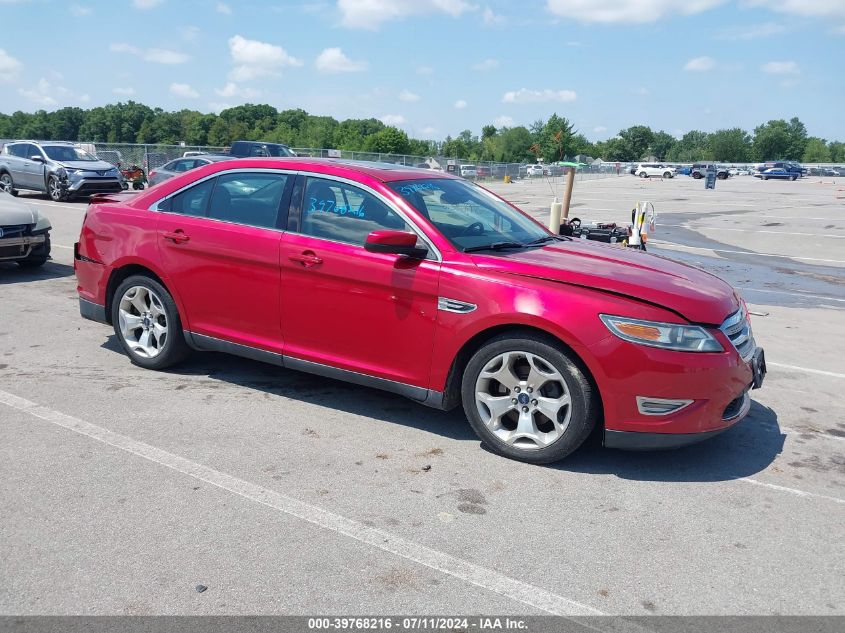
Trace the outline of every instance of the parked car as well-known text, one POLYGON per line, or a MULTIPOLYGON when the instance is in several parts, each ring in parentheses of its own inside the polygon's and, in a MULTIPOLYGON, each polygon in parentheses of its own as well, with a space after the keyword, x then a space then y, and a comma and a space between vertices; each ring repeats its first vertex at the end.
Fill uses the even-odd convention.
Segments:
POLYGON ((192 157, 205 155, 209 153, 210 152, 203 151, 193 150, 191 151, 185 151, 182 155, 182 157, 189 158, 187 157, 192 157))
MULTIPOLYGON (((712 164, 705 163, 696 163, 691 167, 690 175, 695 179, 700 179, 706 177, 707 167, 712 164)), ((723 166, 716 165, 716 178, 722 180, 728 179, 730 175, 728 169, 723 166)))
POLYGON ((119 170, 112 164, 99 160, 71 143, 59 142, 16 141, 6 144, 0 156, 0 186, 13 195, 17 195, 18 190, 30 190, 45 193, 54 201, 63 201, 75 196, 82 196, 103 192, 116 192, 122 189, 119 170))
POLYGON ((809 174, 809 171, 799 164, 793 161, 768 161, 759 166, 758 167, 758 172, 763 172, 770 169, 781 169, 796 177, 796 179, 809 174))
POLYGON ((462 178, 469 179, 473 179, 477 177, 478 173, 475 165, 459 165, 459 174, 462 178))
POLYGON ((525 175, 528 177, 534 177, 543 176, 544 174, 543 166, 538 164, 533 164, 531 165, 527 165, 525 175))
POLYGON ((152 186, 189 170, 215 162, 226 160, 233 160, 232 156, 224 155, 202 154, 187 158, 179 158, 171 161, 156 169, 150 171, 147 177, 149 185, 152 186))
POLYGON ((754 176, 763 179, 761 180, 776 179, 781 179, 794 181, 799 177, 795 172, 786 170, 785 168, 773 167, 758 171, 754 176))
POLYGON ((479 178, 488 178, 492 177, 492 171, 491 167, 487 166, 476 166, 476 176, 479 178))
POLYGON ((51 222, 35 206, 13 198, 6 190, 0 190, 0 262, 17 262, 21 268, 30 268, 42 266, 49 259, 51 248, 50 238, 51 222))
POLYGON ((636 169, 636 173, 640 178, 653 177, 673 178, 675 175, 677 170, 673 167, 667 166, 661 163, 639 163, 636 169))
POLYGON ((260 141, 234 141, 228 152, 230 156, 239 158, 250 157, 292 157, 297 155, 286 145, 275 143, 271 143, 260 141))
POLYGON ((179 363, 191 350, 222 351, 405 395, 415 401, 443 410, 461 405, 476 433, 494 452, 523 461, 546 464, 574 452, 598 425, 608 446, 644 449, 684 445, 722 432, 747 415, 750 388, 762 385, 766 359, 754 340, 745 304, 731 285, 700 269, 639 251, 557 236, 531 217, 475 183, 443 173, 330 160, 296 158, 286 161, 259 159, 215 163, 187 172, 127 199, 116 196, 95 202, 87 210, 76 249, 75 265, 82 316, 113 326, 118 343, 134 364, 156 371, 179 363))

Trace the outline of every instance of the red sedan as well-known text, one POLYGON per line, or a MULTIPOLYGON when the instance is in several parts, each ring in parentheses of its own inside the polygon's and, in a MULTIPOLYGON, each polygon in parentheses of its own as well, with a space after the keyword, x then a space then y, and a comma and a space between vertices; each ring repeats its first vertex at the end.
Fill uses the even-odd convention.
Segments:
POLYGON ((507 202, 474 183, 445 174, 394 166, 299 158, 262 158, 212 164, 189 172, 136 195, 95 201, 88 209, 74 257, 82 316, 111 325, 132 363, 159 370, 182 361, 190 350, 222 351, 402 394, 424 405, 445 409, 461 405, 480 440, 502 455, 538 464, 559 460, 577 448, 597 425, 602 425, 606 446, 643 449, 684 445, 714 435, 739 421, 749 411, 749 389, 760 385, 766 370, 762 350, 756 347, 744 303, 727 283, 701 270, 646 253, 557 236, 507 202))

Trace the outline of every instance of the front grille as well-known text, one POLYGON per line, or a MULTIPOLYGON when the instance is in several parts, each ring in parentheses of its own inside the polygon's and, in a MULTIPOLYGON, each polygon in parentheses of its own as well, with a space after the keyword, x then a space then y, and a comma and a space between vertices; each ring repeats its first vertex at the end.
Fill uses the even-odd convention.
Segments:
POLYGON ((74 193, 78 195, 83 195, 97 193, 112 193, 122 191, 122 188, 119 182, 112 179, 103 179, 102 181, 94 180, 83 183, 74 193))
POLYGON ((0 260, 26 256, 28 247, 23 245, 6 246, 2 246, 2 242, 0 242, 0 260))
POLYGON ((755 347, 755 343, 745 307, 742 308, 728 317, 722 324, 720 328, 729 339, 744 360, 749 361, 753 355, 755 347))

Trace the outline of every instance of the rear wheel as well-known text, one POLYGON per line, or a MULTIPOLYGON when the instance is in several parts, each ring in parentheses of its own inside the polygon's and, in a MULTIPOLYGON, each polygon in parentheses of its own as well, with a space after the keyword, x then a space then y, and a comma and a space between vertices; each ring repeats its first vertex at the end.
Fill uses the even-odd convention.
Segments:
POLYGON ((666 178, 672 178, 672 173, 667 171, 668 172, 664 172, 663 177, 666 178))
POLYGON ((645 178, 649 176, 647 174, 645 171, 641 171, 639 174, 640 179, 641 178, 645 178))
POLYGON ((128 277, 117 289, 112 302, 112 322, 119 342, 133 363, 147 369, 159 370, 176 364, 188 356, 189 350, 184 338, 181 321, 176 305, 167 289, 155 280, 142 275, 128 277))
POLYGON ((761 177, 763 181, 768 180, 768 176, 764 175, 761 177))
POLYGON ((14 196, 17 196, 18 194, 17 190, 15 190, 13 181, 11 175, 5 172, 0 175, 0 190, 5 191, 14 196))
POLYGON ((545 338, 526 333, 521 335, 505 335, 492 339, 473 356, 467 365, 462 378, 462 399, 465 412, 473 429, 485 445, 498 454, 517 460, 539 464, 554 462, 564 458, 579 447, 590 434, 598 417, 598 406, 591 385, 569 354, 545 338))
POLYGON ((694 172, 693 171, 692 176, 694 179, 698 179, 702 178, 702 176, 700 172, 694 172))
POLYGON ((791 182, 792 181, 795 181, 797 177, 793 175, 793 176, 790 177, 791 182))

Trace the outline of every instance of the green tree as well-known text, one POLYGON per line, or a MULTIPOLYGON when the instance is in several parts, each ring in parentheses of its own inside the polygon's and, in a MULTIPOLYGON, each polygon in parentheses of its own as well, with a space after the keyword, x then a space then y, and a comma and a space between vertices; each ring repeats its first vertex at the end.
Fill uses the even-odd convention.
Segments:
POLYGON ((629 147, 629 154, 632 157, 624 160, 638 160, 643 158, 649 153, 655 153, 652 145, 654 141, 654 134, 648 126, 638 125, 619 131, 619 136, 629 147))
POLYGON ((663 131, 653 132, 653 136, 650 148, 652 153, 660 160, 665 160, 674 146, 677 142, 676 138, 670 134, 663 131))
POLYGON ((802 160, 807 163, 827 163, 832 161, 831 150, 823 139, 816 137, 811 137, 807 139, 802 160))
POLYGON ((364 150, 372 152, 400 154, 407 154, 409 147, 409 140, 407 134, 403 131, 391 126, 389 126, 365 138, 365 143, 364 150))
POLYGON ((732 162, 747 162, 751 159, 752 151, 751 138, 749 134, 740 128, 733 128, 731 129, 719 130, 709 135, 709 147, 712 158, 717 161, 732 162))
POLYGON ((771 120, 765 124, 755 127, 753 143, 754 155, 757 160, 764 161, 789 158, 790 148, 793 139, 790 132, 790 128, 785 120, 771 120))
POLYGON ((804 153, 807 141, 808 140, 806 127, 797 117, 793 117, 787 124, 787 130, 789 137, 789 144, 786 153, 786 158, 793 160, 801 160, 804 153))
POLYGON ((683 135, 682 138, 675 143, 667 156, 667 160, 674 162, 694 162, 713 159, 709 139, 709 134, 705 132, 696 130, 692 130, 683 135))
POLYGON ((833 141, 829 143, 829 149, 831 157, 830 160, 837 163, 841 162, 845 162, 845 143, 837 141, 833 141))

